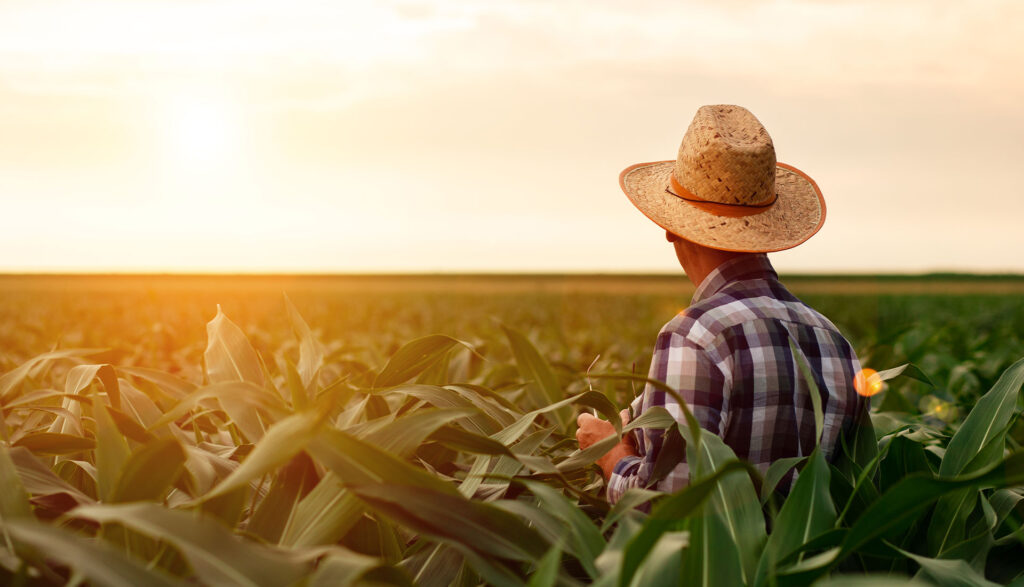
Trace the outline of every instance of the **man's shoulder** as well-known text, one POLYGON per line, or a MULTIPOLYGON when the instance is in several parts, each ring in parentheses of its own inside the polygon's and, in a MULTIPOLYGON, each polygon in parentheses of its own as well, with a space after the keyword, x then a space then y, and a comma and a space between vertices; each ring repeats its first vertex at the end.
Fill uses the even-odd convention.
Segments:
POLYGON ((728 331, 761 322, 767 322, 776 324, 789 322, 838 332, 835 326, 821 314, 795 297, 782 287, 766 287, 763 283, 760 287, 727 287, 715 294, 693 304, 677 315, 663 327, 662 332, 678 334, 697 346, 708 348, 714 345, 716 339, 728 331))

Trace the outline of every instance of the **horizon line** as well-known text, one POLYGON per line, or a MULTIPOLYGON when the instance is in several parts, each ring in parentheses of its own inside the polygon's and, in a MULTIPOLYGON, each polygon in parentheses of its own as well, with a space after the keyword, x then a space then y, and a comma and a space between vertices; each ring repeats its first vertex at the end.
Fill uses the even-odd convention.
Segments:
MULTIPOLYGON (((472 277, 487 278, 518 277, 557 278, 564 277, 635 277, 658 278, 687 277, 682 270, 668 271, 619 271, 613 270, 591 271, 578 270, 488 271, 363 271, 341 272, 229 271, 8 271, 0 270, 0 278, 38 278, 53 277, 76 278, 118 277, 139 278, 153 277, 162 278, 204 278, 208 277, 275 278, 446 278, 472 277)), ((813 271, 779 272, 780 276, 790 278, 850 278, 854 279, 875 278, 919 278, 1024 279, 1024 272, 1001 271, 981 272, 938 270, 922 271, 813 271)))

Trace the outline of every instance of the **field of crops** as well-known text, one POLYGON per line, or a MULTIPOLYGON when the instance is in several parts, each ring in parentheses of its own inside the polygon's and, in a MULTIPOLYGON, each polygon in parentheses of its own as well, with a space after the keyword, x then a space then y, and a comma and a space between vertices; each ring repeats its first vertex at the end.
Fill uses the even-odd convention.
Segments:
POLYGON ((578 452, 574 439, 576 413, 593 409, 611 419, 642 389, 655 335, 663 323, 686 306, 693 288, 681 277, 0 277, 0 432, 5 440, 0 456, 0 582, 5 584, 214 585, 478 584, 515 585, 734 585, 881 584, 911 579, 943 585, 1024 584, 1024 431, 1018 426, 1024 370, 1024 283, 1018 280, 793 279, 792 290, 832 319, 854 344, 863 363, 884 373, 887 389, 873 398, 871 419, 831 464, 819 454, 776 464, 763 478, 716 437, 681 427, 665 412, 649 411, 637 425, 665 428, 692 465, 691 487, 670 496, 635 489, 613 508, 605 501, 595 461, 609 444, 578 452), (793 466, 801 472, 788 497, 773 488, 793 466))

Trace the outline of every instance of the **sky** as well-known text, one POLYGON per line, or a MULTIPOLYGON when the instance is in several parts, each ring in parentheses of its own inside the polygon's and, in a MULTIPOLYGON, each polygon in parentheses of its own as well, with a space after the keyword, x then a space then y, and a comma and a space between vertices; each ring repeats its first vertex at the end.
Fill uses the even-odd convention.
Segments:
POLYGON ((0 272, 664 272, 679 270, 663 232, 632 207, 618 187, 618 172, 636 162, 672 159, 698 106, 735 103, 750 109, 771 133, 779 160, 796 166, 818 181, 828 205, 827 223, 811 241, 771 257, 781 272, 1024 272, 1024 185, 1020 182, 1024 146, 1024 4, 1016 0, 631 0, 432 0, 301 2, 132 0, 73 2, 3 0, 0 14, 0 272))

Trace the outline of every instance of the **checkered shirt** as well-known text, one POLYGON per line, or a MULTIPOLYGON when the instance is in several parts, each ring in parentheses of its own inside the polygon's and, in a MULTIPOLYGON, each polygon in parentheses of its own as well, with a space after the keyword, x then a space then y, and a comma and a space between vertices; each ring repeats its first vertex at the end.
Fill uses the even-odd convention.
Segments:
MULTIPOLYGON (((814 413, 808 387, 790 347, 791 338, 802 352, 820 391, 824 416, 822 443, 826 458, 832 456, 840 437, 866 408, 866 402, 856 393, 852 383, 860 365, 850 344, 830 321, 792 295, 780 282, 765 254, 750 254, 731 259, 713 270, 696 290, 691 305, 664 326, 657 339, 649 377, 674 387, 687 403, 701 427, 721 437, 741 459, 748 460, 763 472, 778 458, 809 455, 816 445, 814 413)), ((616 463, 606 493, 614 504, 629 487, 648 487, 664 433, 660 430, 637 429, 634 437, 640 456, 627 456, 616 463)), ((675 398, 650 384, 632 404, 633 417, 654 406, 664 406, 683 427, 686 420, 675 398)), ((673 493, 689 483, 689 467, 684 461, 653 487, 658 490, 673 493)), ((788 491, 790 478, 779 485, 788 491)))

